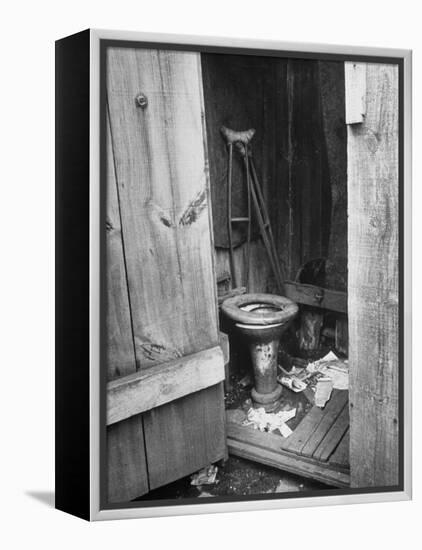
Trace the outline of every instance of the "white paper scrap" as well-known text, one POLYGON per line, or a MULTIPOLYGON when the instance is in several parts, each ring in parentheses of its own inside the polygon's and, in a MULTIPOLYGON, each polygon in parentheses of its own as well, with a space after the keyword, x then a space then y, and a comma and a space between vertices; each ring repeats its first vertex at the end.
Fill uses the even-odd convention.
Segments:
POLYGON ((280 411, 277 413, 266 413, 264 408, 257 408, 259 409, 250 408, 247 413, 247 418, 243 421, 243 425, 252 425, 257 430, 271 432, 277 429, 281 432, 284 437, 288 437, 291 432, 290 428, 285 423, 296 416, 296 409, 292 409, 288 411, 280 411))

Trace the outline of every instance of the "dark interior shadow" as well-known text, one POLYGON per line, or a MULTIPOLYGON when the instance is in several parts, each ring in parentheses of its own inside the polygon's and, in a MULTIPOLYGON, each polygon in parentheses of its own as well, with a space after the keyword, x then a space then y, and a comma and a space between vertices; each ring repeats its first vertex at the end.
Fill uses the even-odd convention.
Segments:
POLYGON ((54 491, 26 491, 26 495, 33 498, 34 499, 49 507, 54 508, 55 502, 55 495, 54 491))

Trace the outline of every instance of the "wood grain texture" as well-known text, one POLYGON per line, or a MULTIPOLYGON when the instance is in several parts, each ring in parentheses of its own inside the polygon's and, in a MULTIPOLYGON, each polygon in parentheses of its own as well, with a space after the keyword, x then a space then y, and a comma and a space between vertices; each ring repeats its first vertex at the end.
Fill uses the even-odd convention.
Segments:
MULTIPOLYGON (((107 52, 107 97, 126 266, 136 360, 137 374, 131 375, 129 387, 136 390, 123 404, 131 418, 111 425, 120 450, 115 455, 117 471, 124 471, 129 488, 132 479, 140 474, 132 449, 144 438, 147 452, 151 487, 165 484, 206 465, 217 456, 221 458, 225 454, 224 404, 222 383, 178 399, 181 395, 198 388, 224 378, 222 351, 217 348, 218 357, 188 369, 184 358, 203 351, 206 358, 218 344, 217 302, 213 261, 213 246, 210 225, 208 171, 203 123, 204 114, 199 54, 128 48, 109 48, 107 52), (134 98, 141 92, 148 98, 147 108, 138 107, 134 98), (172 398, 176 400, 139 415, 139 411, 172 398), (134 419, 140 420, 136 433, 131 434, 129 428, 134 419), (166 372, 169 365, 181 367, 166 372), (145 427, 142 434, 141 420, 145 427)), ((125 387, 125 380, 111 382, 114 389, 125 387)), ((127 490, 127 498, 133 494, 127 490)))
MULTIPOLYGON (((106 205, 106 263, 107 267, 106 298, 107 377, 109 381, 130 375, 136 372, 136 363, 131 322, 120 218, 118 194, 115 177, 114 158, 111 139, 109 121, 107 116, 107 182, 106 205)), ((148 484, 146 472, 146 458, 143 443, 143 427, 141 416, 117 424, 107 431, 107 477, 109 502, 120 502, 127 501, 148 491, 148 484)))
POLYGON ((149 491, 144 443, 143 426, 142 415, 137 415, 122 422, 112 425, 107 428, 107 450, 108 462, 107 466, 108 472, 107 480, 108 486, 108 499, 109 503, 125 502, 142 495, 149 491))
MULTIPOLYGON (((249 292, 253 293, 268 292, 274 292, 275 288, 275 282, 271 270, 267 254, 261 240, 255 240, 251 242, 250 259, 249 286, 249 292)), ((238 284, 244 284, 246 280, 247 254, 247 245, 243 244, 234 249, 235 273, 238 284)), ((228 251, 222 248, 216 248, 216 274, 223 273, 229 268, 229 256, 228 251)))
POLYGON ((307 414, 294 431, 292 435, 283 443, 283 449, 303 456, 312 457, 314 453, 327 435, 339 416, 344 407, 347 406, 347 391, 334 390, 330 399, 324 409, 314 406, 307 414))
MULTIPOLYGON (((265 196, 268 200, 270 186, 275 185, 277 156, 276 121, 273 115, 276 108, 277 96, 274 84, 275 73, 278 60, 267 58, 257 58, 250 56, 201 54, 204 85, 204 93, 213 216, 213 226, 216 251, 216 269, 217 277, 229 269, 227 225, 227 181, 228 159, 226 146, 220 131, 222 125, 238 130, 254 127, 257 132, 252 140, 252 148, 259 179, 265 196)), ((253 215, 252 229, 253 237, 251 245, 251 266, 249 282, 249 292, 267 292, 275 289, 275 283, 266 252, 259 235, 258 227, 253 215)), ((244 217, 247 213, 247 200, 244 164, 241 157, 235 148, 233 168, 233 217, 244 217)), ((247 223, 233 224, 233 239, 236 247, 234 252, 235 274, 239 285, 244 285, 246 280, 246 247, 247 223)))
MULTIPOLYGON (((346 391, 333 390, 332 394, 328 402, 323 409, 323 414, 317 427, 313 431, 303 446, 300 450, 300 454, 307 456, 312 456, 331 429, 345 406, 347 406, 348 392, 346 391)), ((312 414, 312 410, 311 412, 307 414, 312 414)))
POLYGON ((284 449, 297 454, 301 454, 301 450, 308 440, 310 436, 317 428, 323 417, 323 411, 319 407, 313 406, 294 431, 283 443, 283 449, 284 449))
POLYGON ((107 377, 109 381, 122 376, 136 372, 136 364, 130 315, 130 311, 120 219, 119 205, 114 167, 114 161, 108 116, 107 119, 107 160, 106 224, 106 272, 107 276, 106 289, 106 307, 107 377))
POLYGON ((307 60, 289 60, 287 74, 289 124, 288 129, 288 154, 289 172, 288 201, 291 210, 289 216, 289 263, 288 278, 293 277, 301 265, 315 258, 327 257, 330 231, 331 209, 331 194, 326 146, 322 118, 320 78, 318 62, 307 60))
POLYGON ((342 277, 336 277, 336 286, 326 284, 327 288, 347 291, 347 129, 345 123, 345 108, 344 63, 340 61, 318 61, 321 87, 322 118, 328 163, 328 172, 331 194, 331 216, 328 255, 328 259, 335 265, 336 269, 342 277))
POLYGON ((277 434, 266 433, 255 430, 250 426, 244 426, 240 423, 245 418, 235 410, 227 410, 227 430, 229 453, 286 471, 336 486, 341 487, 347 487, 350 483, 350 477, 348 473, 326 462, 319 462, 311 458, 297 455, 288 451, 283 443, 291 439, 292 435, 286 440, 277 434))
POLYGON ((155 488, 190 474, 209 464, 227 457, 223 384, 221 383, 151 410, 144 414, 145 437, 150 486, 151 490, 155 488))
POLYGON ((137 362, 139 368, 147 367, 214 346, 218 343, 216 309, 209 305, 216 303, 208 209, 207 177, 202 124, 202 91, 198 68, 199 54, 140 49, 113 48, 108 50, 107 90, 124 240, 137 362), (148 106, 144 109, 136 107, 135 98, 141 91, 148 97, 148 106))
POLYGON ((120 378, 109 383, 107 389, 107 424, 111 424, 169 402, 223 381, 225 377, 223 352, 220 346, 212 348, 152 367, 143 369, 138 372, 128 376, 120 378))
POLYGON ((349 62, 345 62, 345 116, 346 124, 354 124, 363 122, 366 114, 366 76, 367 64, 363 63, 349 62))
POLYGON ((350 430, 347 430, 336 449, 330 457, 329 461, 333 466, 337 466, 342 467, 348 469, 350 468, 350 461, 349 457, 350 453, 350 430))
MULTIPOLYGON (((275 143, 276 123, 273 113, 277 99, 274 84, 274 77, 278 59, 235 55, 201 54, 204 85, 204 96, 209 157, 215 243, 218 248, 228 248, 227 222, 227 183, 228 157, 226 143, 220 131, 222 125, 234 130, 246 130, 253 127, 256 131, 251 145, 265 195, 268 189, 269 181, 275 177, 275 143)), ((247 216, 247 198, 243 158, 235 150, 233 158, 233 176, 232 187, 233 205, 232 218, 247 216)), ((236 247, 246 240, 246 224, 233 224, 233 242, 236 247)), ((254 234, 258 233, 258 226, 254 222, 254 234)))
POLYGON ((313 285, 298 283, 291 281, 285 281, 285 293, 287 297, 298 303, 343 313, 347 313, 347 293, 345 292, 331 290, 313 285))
POLYGON ((312 456, 317 460, 325 461, 329 459, 335 449, 339 444, 346 431, 349 429, 349 412, 348 403, 345 403, 343 408, 328 432, 327 432, 314 452, 312 456))
POLYGON ((399 460, 398 382, 399 372, 399 311, 398 210, 399 206, 398 165, 398 67, 394 65, 366 64, 366 116, 363 123, 348 126, 349 254, 349 347, 351 424, 350 431, 350 458, 352 485, 356 487, 379 486, 390 486, 398 484, 399 460))

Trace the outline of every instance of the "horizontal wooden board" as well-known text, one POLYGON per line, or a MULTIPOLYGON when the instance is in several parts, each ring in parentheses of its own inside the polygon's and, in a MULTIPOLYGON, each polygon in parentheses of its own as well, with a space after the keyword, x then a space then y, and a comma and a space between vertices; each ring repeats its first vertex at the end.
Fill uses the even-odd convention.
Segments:
POLYGON ((328 289, 312 285, 299 283, 292 281, 285 281, 284 283, 286 296, 296 302, 302 304, 326 309, 342 313, 347 313, 347 293, 328 289))
POLYGON ((242 426, 239 422, 239 417, 235 411, 227 411, 227 441, 229 453, 238 456, 312 479, 317 480, 338 487, 348 487, 350 482, 349 474, 336 468, 328 463, 320 463, 313 459, 300 456, 285 451, 282 447, 283 438, 278 435, 255 430, 249 426, 242 426))
POLYGON ((224 359, 222 350, 220 346, 215 347, 149 368, 119 379, 109 382, 107 388, 107 424, 111 424, 169 402, 216 384, 224 379, 224 359))

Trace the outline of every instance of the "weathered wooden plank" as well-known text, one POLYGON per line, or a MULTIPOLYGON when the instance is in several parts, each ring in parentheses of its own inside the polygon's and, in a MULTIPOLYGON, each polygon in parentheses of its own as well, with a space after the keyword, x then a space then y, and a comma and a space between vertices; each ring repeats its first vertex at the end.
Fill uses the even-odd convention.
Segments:
POLYGON ((142 415, 138 415, 121 422, 107 427, 107 470, 108 502, 112 503, 125 502, 149 492, 144 441, 142 415))
POLYGON ((336 281, 331 281, 331 274, 326 271, 327 285, 321 285, 337 290, 347 290, 347 130, 345 122, 344 66, 344 62, 323 60, 318 62, 320 75, 321 98, 322 108, 322 117, 329 169, 328 173, 331 192, 331 214, 328 251, 327 259, 332 262, 336 269, 336 281))
MULTIPOLYGON (((120 220, 120 216, 109 122, 107 116, 107 143, 106 232, 106 271, 107 275, 106 312, 106 355, 108 380, 113 380, 121 376, 126 376, 136 372, 136 366, 128 294, 120 220)), ((145 451, 143 445, 143 428, 141 416, 122 422, 107 430, 107 489, 109 502, 123 502, 147 492, 148 488, 145 451)))
MULTIPOLYGON (((123 235, 137 368, 141 371, 150 367, 160 369, 160 364, 218 346, 217 305, 212 255, 212 240, 210 232, 207 169, 204 144, 202 92, 198 53, 110 47, 107 51, 107 94, 123 235), (149 104, 144 108, 138 107, 135 99, 141 92, 146 95, 149 104)), ((203 410, 213 411, 214 431, 220 448, 225 449, 224 418, 219 418, 224 412, 223 395, 210 389, 201 390, 202 400, 191 400, 187 396, 160 407, 154 412, 145 413, 150 429, 154 418, 162 426, 167 426, 168 436, 164 441, 156 429, 145 430, 145 440, 149 447, 149 461, 152 468, 173 446, 195 453, 188 438, 192 432, 207 433, 203 410), (185 423, 184 430, 171 429, 181 415, 185 423)), ((174 480, 173 473, 183 471, 185 456, 172 452, 173 468, 163 469, 158 476, 162 484, 174 480)), ((203 467, 211 457, 205 451, 200 455, 205 462, 197 467, 203 467)))
POLYGON ((345 62, 345 114, 346 124, 354 124, 363 122, 366 114, 366 72, 367 64, 363 63, 349 62, 345 62))
POLYGON ((151 410, 144 414, 144 425, 150 487, 152 489, 190 474, 210 463, 215 462, 226 457, 227 450, 226 445, 225 420, 223 384, 221 383, 151 410))
POLYGON ((334 467, 337 466, 344 468, 350 468, 350 462, 349 458, 350 452, 350 432, 351 431, 347 430, 334 452, 329 459, 329 463, 333 465, 334 467))
POLYGON ((137 362, 140 368, 160 363, 214 346, 218 343, 217 322, 216 301, 208 210, 206 166, 204 154, 202 119, 202 92, 198 66, 200 54, 141 49, 111 48, 108 52, 107 89, 122 221, 137 362), (144 109, 136 106, 135 98, 141 91, 148 97, 148 106, 144 109))
POLYGON ((281 446, 284 438, 275 434, 261 432, 248 426, 242 426, 239 415, 234 411, 228 410, 227 415, 227 432, 229 453, 238 456, 300 475, 339 487, 349 486, 350 478, 348 474, 333 467, 328 463, 320 463, 314 459, 296 455, 287 451, 281 446))
POLYGON ((348 172, 349 220, 348 233, 349 255, 349 304, 350 428, 350 461, 352 485, 356 487, 397 485, 399 478, 399 397, 398 391, 399 369, 399 246, 398 219, 399 209, 398 154, 399 109, 398 102, 398 65, 366 64, 366 116, 362 123, 348 126, 348 172))
POLYGON ((347 356, 348 356, 348 349, 349 345, 348 336, 348 320, 347 315, 341 315, 336 319, 335 330, 335 345, 337 350, 347 356))
POLYGON ((317 428, 323 416, 323 411, 318 407, 314 406, 307 414, 293 432, 283 443, 283 449, 287 451, 299 454, 304 445, 311 435, 317 428))
POLYGON ((303 458, 291 454, 264 449, 261 447, 257 447, 246 441, 239 441, 228 437, 228 444, 229 453, 236 456, 250 460, 301 476, 322 482, 335 487, 350 487, 350 474, 338 470, 321 467, 316 461, 311 463, 305 462, 303 458))
POLYGON ((323 461, 327 461, 342 438, 349 427, 349 413, 348 404, 346 403, 339 415, 314 452, 312 456, 317 460, 323 461))
POLYGON ((348 392, 344 391, 334 390, 329 401, 324 408, 322 417, 316 429, 312 432, 307 440, 299 451, 300 454, 306 456, 312 456, 340 414, 345 405, 347 407, 348 392))
POLYGON ((111 424, 169 402, 180 398, 186 395, 214 385, 223 380, 225 376, 223 352, 220 346, 212 348, 152 367, 144 369, 131 375, 117 379, 109 383, 107 389, 107 424, 111 424))
POLYGON ((289 91, 289 125, 288 130, 290 171, 289 178, 289 190, 287 198, 291 210, 289 222, 289 260, 291 264, 290 274, 296 273, 300 266, 317 257, 327 257, 329 240, 331 195, 326 146, 324 137, 320 87, 320 78, 318 62, 310 60, 288 59, 287 84, 289 91))
POLYGON ((107 165, 106 212, 106 272, 107 276, 106 289, 106 330, 107 378, 110 380, 136 372, 136 365, 128 295, 120 219, 119 207, 114 168, 114 161, 108 116, 107 118, 107 156, 106 161, 107 165))
POLYGON ((285 293, 287 297, 298 303, 327 309, 343 313, 347 312, 347 292, 336 291, 308 284, 298 283, 291 281, 285 281, 285 293))

